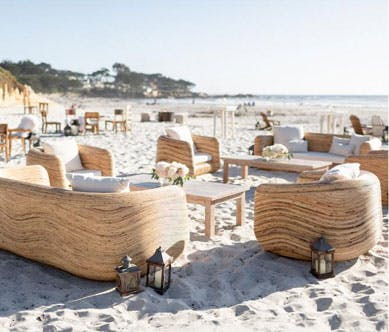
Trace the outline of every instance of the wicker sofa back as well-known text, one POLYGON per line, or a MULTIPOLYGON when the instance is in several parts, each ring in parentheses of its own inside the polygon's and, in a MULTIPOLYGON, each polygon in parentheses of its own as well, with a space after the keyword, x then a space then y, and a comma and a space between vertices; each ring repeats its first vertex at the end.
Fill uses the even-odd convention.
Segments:
POLYGON ((123 256, 130 255, 144 274, 146 267, 145 261, 160 246, 176 259, 181 254, 189 238, 189 226, 185 194, 181 188, 172 186, 136 192, 104 194, 100 193, 85 193, 49 187, 47 173, 43 167, 37 165, 0 171, 0 248, 30 259, 56 267, 81 277, 97 280, 115 280, 114 267, 118 265, 123 256))

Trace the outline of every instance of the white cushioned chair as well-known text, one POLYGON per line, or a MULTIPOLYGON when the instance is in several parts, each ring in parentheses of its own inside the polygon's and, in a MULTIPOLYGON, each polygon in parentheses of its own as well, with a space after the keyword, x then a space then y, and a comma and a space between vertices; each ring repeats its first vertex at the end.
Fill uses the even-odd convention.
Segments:
POLYGON ((209 137, 191 134, 189 128, 182 126, 166 129, 167 135, 160 136, 157 143, 157 154, 156 161, 179 162, 184 164, 188 167, 190 175, 194 176, 217 171, 220 167, 220 148, 218 140, 214 137, 209 137))
POLYGON ((70 180, 73 174, 79 174, 101 176, 114 176, 114 160, 110 151, 105 149, 84 145, 78 145, 72 140, 63 140, 58 142, 53 141, 49 143, 44 143, 42 148, 32 148, 27 155, 26 161, 27 165, 41 165, 47 170, 50 180, 51 187, 70 188, 70 180))

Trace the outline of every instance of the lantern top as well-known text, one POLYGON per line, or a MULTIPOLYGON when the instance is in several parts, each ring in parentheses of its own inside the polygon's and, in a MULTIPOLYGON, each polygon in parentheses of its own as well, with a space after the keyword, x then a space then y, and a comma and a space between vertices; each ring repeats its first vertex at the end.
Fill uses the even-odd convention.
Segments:
POLYGON ((335 250, 331 245, 329 245, 325 238, 322 236, 316 240, 311 246, 311 249, 316 251, 327 252, 331 252, 335 250))
POLYGON ((160 247, 156 249, 154 254, 149 258, 145 261, 148 263, 150 263, 162 266, 167 264, 171 264, 172 262, 172 257, 163 251, 162 251, 161 247, 160 247))
POLYGON ((127 255, 128 256, 124 256, 121 260, 121 263, 122 265, 116 267, 115 269, 118 273, 131 272, 135 272, 140 271, 139 267, 138 267, 134 264, 131 263, 132 261, 131 257, 127 255))

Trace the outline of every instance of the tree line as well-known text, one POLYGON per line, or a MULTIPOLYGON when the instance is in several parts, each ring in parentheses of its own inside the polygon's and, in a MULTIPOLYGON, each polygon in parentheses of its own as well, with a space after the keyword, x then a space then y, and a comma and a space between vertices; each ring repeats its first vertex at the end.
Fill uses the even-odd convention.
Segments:
POLYGON ((8 60, 0 62, 0 66, 13 74, 20 83, 30 85, 34 91, 44 93, 76 93, 82 95, 94 97, 102 97, 135 98, 150 97, 154 98, 161 97, 191 97, 194 95, 191 90, 196 86, 191 82, 182 79, 176 80, 158 73, 156 74, 146 74, 133 71, 127 66, 121 63, 114 63, 111 69, 103 68, 88 74, 66 70, 59 70, 46 63, 34 63, 28 60, 13 62, 8 60))

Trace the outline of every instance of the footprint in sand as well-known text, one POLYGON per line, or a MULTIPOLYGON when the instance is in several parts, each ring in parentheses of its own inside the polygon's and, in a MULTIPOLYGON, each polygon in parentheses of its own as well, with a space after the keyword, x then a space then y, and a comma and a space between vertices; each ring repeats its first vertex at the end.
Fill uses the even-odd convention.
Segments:
POLYGON ((251 315, 256 313, 250 309, 247 305, 238 305, 234 308, 235 310, 235 316, 240 316, 244 314, 246 315, 249 314, 251 315))
POLYGON ((374 291, 370 286, 367 286, 361 283, 357 282, 358 283, 353 283, 351 287, 351 291, 357 293, 371 294, 375 292, 374 291))
POLYGON ((327 310, 329 308, 333 301, 332 299, 327 297, 328 298, 325 297, 321 298, 316 299, 317 310, 320 312, 323 311, 327 310))
POLYGON ((340 317, 336 314, 332 316, 328 319, 329 325, 330 323, 331 330, 335 330, 338 329, 341 324, 342 321, 341 321, 340 317))

